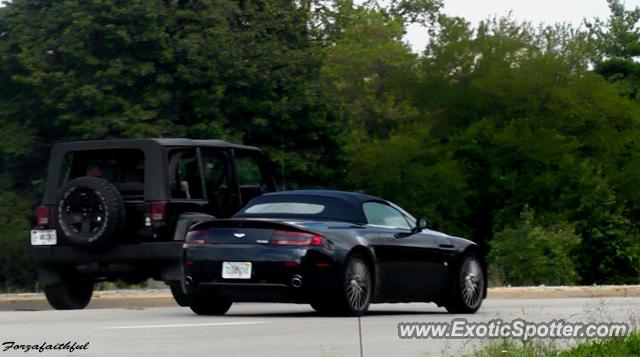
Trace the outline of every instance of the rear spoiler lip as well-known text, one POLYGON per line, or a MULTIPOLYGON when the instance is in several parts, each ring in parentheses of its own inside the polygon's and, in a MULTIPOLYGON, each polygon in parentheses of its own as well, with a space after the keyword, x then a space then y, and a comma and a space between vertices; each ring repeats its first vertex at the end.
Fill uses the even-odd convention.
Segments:
POLYGON ((316 234, 324 236, 324 233, 315 231, 311 229, 301 227, 297 225, 277 219, 259 218, 253 218, 249 219, 243 218, 232 218, 230 219, 214 219, 198 223, 190 227, 187 232, 197 230, 203 230, 215 228, 239 228, 246 224, 246 228, 268 228, 279 229, 286 228, 301 232, 316 234), (258 225, 262 225, 262 227, 251 227, 252 224, 258 225))

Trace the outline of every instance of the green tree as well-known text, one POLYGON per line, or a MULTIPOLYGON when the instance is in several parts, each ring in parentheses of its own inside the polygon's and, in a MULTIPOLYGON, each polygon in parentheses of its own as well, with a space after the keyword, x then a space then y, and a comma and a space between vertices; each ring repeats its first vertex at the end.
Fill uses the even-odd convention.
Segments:
POLYGON ((585 21, 590 33, 590 38, 594 48, 595 71, 612 82, 618 83, 621 94, 638 100, 638 91, 640 87, 640 64, 635 62, 634 57, 640 56, 640 6, 630 10, 626 9, 623 2, 619 0, 607 0, 611 16, 605 21, 597 18, 592 21, 585 21))
POLYGON ((387 136, 395 128, 415 116, 416 112, 408 103, 411 86, 416 83, 417 74, 414 68, 417 57, 401 39, 404 33, 404 22, 400 19, 391 17, 381 11, 368 9, 362 6, 350 10, 348 19, 344 19, 344 28, 339 41, 334 45, 326 49, 321 79, 326 93, 330 96, 332 106, 338 118, 349 130, 348 142, 358 142, 369 137, 381 138, 387 136))
POLYGON ((321 62, 318 51, 309 39, 307 28, 308 12, 290 0, 246 1, 217 0, 193 2, 185 1, 41 1, 15 0, 0 10, 0 122, 11 140, 2 142, 0 150, 9 167, 32 179, 42 177, 46 157, 43 153, 52 143, 64 140, 155 136, 207 138, 225 138, 263 146, 279 164, 287 167, 287 175, 296 184, 312 184, 329 179, 331 173, 326 168, 337 148, 329 110, 316 84, 321 62))
POLYGON ((430 228, 443 230, 448 233, 468 237, 472 232, 471 227, 465 225, 465 218, 470 214, 467 203, 470 188, 462 168, 454 158, 452 152, 431 138, 427 127, 404 127, 395 131, 386 139, 372 139, 363 144, 351 146, 352 150, 350 154, 352 158, 349 163, 347 178, 353 187, 391 199, 417 216, 426 216, 431 223, 430 228))

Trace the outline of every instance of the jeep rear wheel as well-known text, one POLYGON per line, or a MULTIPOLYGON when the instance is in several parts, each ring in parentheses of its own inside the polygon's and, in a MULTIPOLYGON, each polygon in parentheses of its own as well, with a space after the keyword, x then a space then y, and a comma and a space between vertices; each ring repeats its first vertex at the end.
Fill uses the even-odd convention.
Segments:
POLYGON ((92 249, 104 247, 113 242, 124 225, 125 213, 124 203, 121 195, 117 188, 107 180, 97 177, 80 177, 72 180, 63 187, 57 206, 57 225, 59 233, 67 242, 80 248, 92 249))
POLYGON ((91 299, 94 287, 94 283, 93 279, 73 275, 75 276, 66 276, 58 283, 51 285, 45 285, 44 290, 47 300, 52 307, 57 310, 65 310, 82 309, 87 306, 91 299))
POLYGON ((181 282, 170 282, 168 284, 173 297, 176 302, 179 306, 186 307, 190 306, 191 304, 192 297, 184 292, 182 288, 181 282))

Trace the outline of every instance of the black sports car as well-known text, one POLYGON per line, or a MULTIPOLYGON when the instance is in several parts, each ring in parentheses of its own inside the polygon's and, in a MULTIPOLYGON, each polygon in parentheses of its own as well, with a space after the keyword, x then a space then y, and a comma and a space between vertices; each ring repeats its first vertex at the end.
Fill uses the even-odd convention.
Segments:
POLYGON ((425 219, 418 220, 396 205, 383 199, 365 194, 323 190, 302 190, 265 194, 252 200, 230 219, 209 221, 195 225, 186 236, 183 259, 184 287, 190 308, 197 314, 224 314, 235 301, 293 302, 308 303, 320 313, 358 316, 366 312, 370 303, 397 302, 434 302, 453 313, 472 313, 478 310, 486 293, 486 268, 478 247, 473 242, 427 229, 425 219))

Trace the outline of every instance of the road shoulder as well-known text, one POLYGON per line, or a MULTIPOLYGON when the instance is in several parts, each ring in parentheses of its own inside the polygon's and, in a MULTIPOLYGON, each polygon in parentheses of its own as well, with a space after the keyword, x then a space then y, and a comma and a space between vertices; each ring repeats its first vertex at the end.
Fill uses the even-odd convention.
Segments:
MULTIPOLYGON (((609 285, 605 286, 561 286, 511 287, 497 287, 488 289, 488 299, 542 299, 565 298, 596 298, 619 297, 640 297, 640 285, 609 285)), ((88 308, 133 308, 174 307, 176 305, 168 289, 150 289, 146 290, 122 290, 96 291, 88 308)), ((0 311, 23 310, 44 310, 51 309, 42 293, 27 293, 25 294, 0 294, 0 311)))

